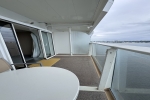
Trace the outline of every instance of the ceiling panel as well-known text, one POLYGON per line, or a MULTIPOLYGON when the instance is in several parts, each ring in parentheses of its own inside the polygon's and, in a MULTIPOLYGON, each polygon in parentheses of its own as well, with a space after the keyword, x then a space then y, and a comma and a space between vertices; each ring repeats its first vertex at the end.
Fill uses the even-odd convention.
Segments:
POLYGON ((5 8, 15 12, 32 19, 37 21, 41 22, 58 23, 69 23, 90 22, 94 21, 92 19, 93 17, 98 4, 99 0, 1 0, 0 2, 0 6, 1 6, 5 8))
POLYGON ((28 5, 24 3, 19 1, 20 0, 4 0, 6 1, 1 0, 0 2, 0 6, 15 12, 24 16, 32 19, 37 21, 41 20, 45 20, 45 18, 48 18, 43 11, 39 10, 38 10, 34 7, 28 5), (41 11, 40 13, 38 12, 41 11))
POLYGON ((94 15, 99 2, 99 0, 85 0, 87 1, 83 0, 72 0, 73 3, 77 14, 78 15, 78 19, 81 20, 85 19, 92 20, 92 19, 94 15))
MULTIPOLYGON (((0 0, 0 6, 7 9, 17 13, 34 20, 38 22, 43 22, 53 24, 63 24, 80 23, 92 23, 93 25, 94 19, 95 21, 94 16, 97 15, 96 12, 97 9, 100 1, 106 1, 104 0, 0 0)), ((90 30, 85 27, 80 27, 81 30, 90 30)), ((73 29, 79 29, 77 27, 73 29)))
POLYGON ((69 31, 69 29, 70 27, 72 31, 78 31, 85 32, 86 33, 90 31, 90 30, 91 29, 86 26, 75 26, 71 27, 63 26, 57 26, 53 27, 53 30, 61 32, 69 31))

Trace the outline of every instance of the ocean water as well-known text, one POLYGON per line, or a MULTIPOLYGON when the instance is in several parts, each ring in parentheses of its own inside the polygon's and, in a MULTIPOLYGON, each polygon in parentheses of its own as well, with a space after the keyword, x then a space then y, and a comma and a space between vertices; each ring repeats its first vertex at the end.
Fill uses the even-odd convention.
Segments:
MULTIPOLYGON (((114 71, 112 84, 111 89, 116 98, 116 100, 150 100, 150 55, 143 54, 129 51, 125 50, 118 49, 116 59, 114 71)), ((95 57, 98 61, 102 67, 104 66, 106 54, 106 50, 110 48, 108 47, 99 45, 95 45, 95 57)), ((150 47, 150 43, 117 43, 115 44, 124 45, 128 45, 146 47, 150 47)))
MULTIPOLYGON (((117 55, 115 65, 113 80, 112 85, 112 91, 114 94, 116 98, 116 100, 122 100, 121 98, 123 98, 123 100, 146 100, 150 100, 150 55, 142 54, 138 53, 119 49, 117 52, 117 55)), ((150 47, 150 43, 118 43, 116 44, 123 45, 131 45, 135 46, 150 47)))
POLYGON ((138 46, 145 47, 150 47, 150 43, 115 43, 121 45, 123 45, 121 44, 126 45, 138 46))

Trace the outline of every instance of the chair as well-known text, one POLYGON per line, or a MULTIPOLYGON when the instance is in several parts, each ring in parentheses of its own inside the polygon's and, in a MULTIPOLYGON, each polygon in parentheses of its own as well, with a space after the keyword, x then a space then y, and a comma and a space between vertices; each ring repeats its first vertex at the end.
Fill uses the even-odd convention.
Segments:
POLYGON ((25 64, 39 64, 42 68, 42 64, 40 63, 19 63, 11 64, 4 59, 2 58, 0 58, 0 73, 11 70, 15 70, 12 68, 12 65, 16 65, 25 64))
POLYGON ((0 59, 0 73, 10 70, 11 70, 11 66, 5 59, 1 58, 0 59))

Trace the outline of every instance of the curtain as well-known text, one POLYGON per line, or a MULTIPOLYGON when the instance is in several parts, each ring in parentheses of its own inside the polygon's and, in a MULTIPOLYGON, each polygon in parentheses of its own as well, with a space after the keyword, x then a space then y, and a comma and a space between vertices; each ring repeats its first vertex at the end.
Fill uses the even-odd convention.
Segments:
POLYGON ((40 51, 37 38, 32 32, 31 35, 33 42, 33 52, 32 57, 38 57, 40 55, 40 51))

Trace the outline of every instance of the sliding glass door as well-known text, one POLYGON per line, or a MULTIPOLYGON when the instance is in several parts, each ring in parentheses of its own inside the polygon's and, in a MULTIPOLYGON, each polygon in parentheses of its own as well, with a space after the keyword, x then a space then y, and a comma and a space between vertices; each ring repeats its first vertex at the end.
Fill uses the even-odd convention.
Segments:
POLYGON ((48 58, 54 55, 54 51, 53 46, 52 37, 51 33, 43 32, 42 30, 41 34, 42 32, 42 38, 44 46, 45 51, 45 55, 47 59, 48 58))
POLYGON ((48 37, 49 43, 51 54, 52 57, 55 53, 54 50, 53 40, 52 35, 51 33, 47 33, 48 37))
POLYGON ((40 37, 38 29, 33 28, 17 24, 13 24, 16 32, 17 37, 19 41, 23 55, 27 63, 31 63, 36 62, 43 59, 44 56, 43 53, 41 44, 40 37))
MULTIPOLYGON (((23 63, 25 62, 22 56, 21 51, 19 47, 19 45, 17 41, 17 39, 13 30, 13 28, 12 24, 6 22, 0 21, 0 33, 1 33, 6 45, 12 59, 13 63, 23 63)), ((21 68, 26 66, 24 64, 22 65, 18 65, 14 66, 17 68, 21 68)))

